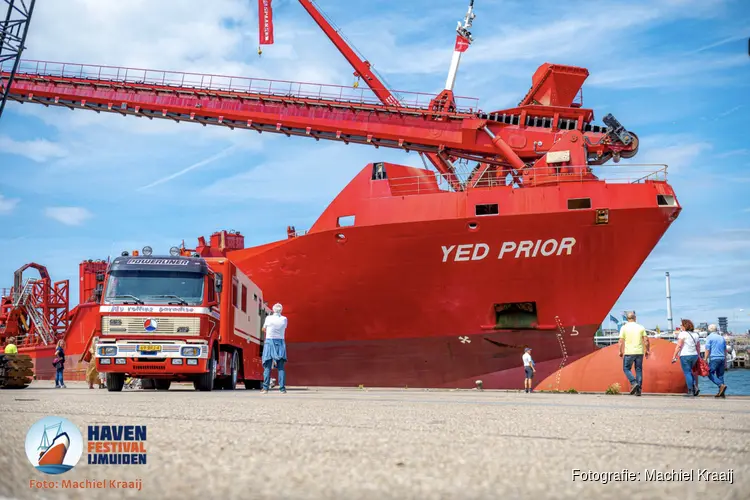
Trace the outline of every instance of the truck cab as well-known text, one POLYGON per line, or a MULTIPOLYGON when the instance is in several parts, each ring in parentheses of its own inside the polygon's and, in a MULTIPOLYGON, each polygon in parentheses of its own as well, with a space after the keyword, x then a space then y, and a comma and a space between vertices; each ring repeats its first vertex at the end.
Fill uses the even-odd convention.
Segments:
POLYGON ((244 275, 238 276, 236 268, 227 258, 203 258, 197 254, 184 255, 174 246, 168 256, 153 256, 150 247, 144 247, 142 254, 125 252, 110 263, 104 278, 100 307, 100 329, 97 333, 95 356, 98 371, 106 373, 108 391, 121 391, 126 376, 153 379, 156 390, 168 390, 172 381, 184 382, 192 380, 195 390, 208 391, 218 388, 232 391, 240 381, 248 388, 259 388, 262 377, 261 355, 262 351, 261 323, 268 311, 262 300, 251 315, 238 315, 234 304, 238 302, 236 286, 225 286, 226 279, 233 283, 243 280, 245 295, 250 286, 258 299, 261 291, 244 275), (237 332, 237 323, 243 323, 242 335, 237 332))

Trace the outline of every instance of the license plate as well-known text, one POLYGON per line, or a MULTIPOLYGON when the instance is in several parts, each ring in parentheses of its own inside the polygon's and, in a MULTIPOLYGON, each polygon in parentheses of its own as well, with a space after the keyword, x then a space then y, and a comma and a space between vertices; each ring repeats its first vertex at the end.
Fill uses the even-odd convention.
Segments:
POLYGON ((154 352, 161 351, 162 346, 160 345, 139 345, 137 349, 141 352, 154 352))

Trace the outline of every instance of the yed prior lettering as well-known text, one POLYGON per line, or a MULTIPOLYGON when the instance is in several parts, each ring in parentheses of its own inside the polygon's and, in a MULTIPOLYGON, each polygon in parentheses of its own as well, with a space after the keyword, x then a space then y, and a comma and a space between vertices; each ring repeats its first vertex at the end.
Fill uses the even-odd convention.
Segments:
MULTIPOLYGON (((510 258, 532 258, 540 256, 547 257, 552 256, 571 255, 576 239, 572 237, 567 237, 560 240, 553 239, 543 240, 524 240, 519 242, 507 241, 501 244, 497 259, 510 258)), ((442 246, 443 262, 450 260, 458 262, 463 261, 476 261, 485 259, 491 252, 490 245, 483 243, 469 244, 442 246)))

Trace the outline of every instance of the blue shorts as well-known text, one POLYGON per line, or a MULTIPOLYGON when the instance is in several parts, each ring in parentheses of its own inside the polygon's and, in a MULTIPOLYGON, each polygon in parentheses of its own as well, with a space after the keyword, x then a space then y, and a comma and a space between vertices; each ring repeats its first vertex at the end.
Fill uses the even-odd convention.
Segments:
POLYGON ((525 375, 527 379, 532 379, 533 377, 533 371, 531 367, 530 366, 526 366, 528 367, 525 367, 525 375))

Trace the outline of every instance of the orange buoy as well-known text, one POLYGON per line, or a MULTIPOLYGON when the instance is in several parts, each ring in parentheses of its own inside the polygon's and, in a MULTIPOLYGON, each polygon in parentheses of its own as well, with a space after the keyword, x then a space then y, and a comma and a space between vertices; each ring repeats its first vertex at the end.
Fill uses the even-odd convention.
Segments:
MULTIPOLYGON (((557 380, 558 372, 556 371, 533 388, 539 391, 565 391, 572 389, 581 392, 605 392, 612 384, 619 383, 621 393, 629 393, 630 385, 623 371, 623 358, 619 357, 618 345, 612 345, 598 350, 560 369, 559 385, 557 380)), ((650 339, 651 352, 649 358, 643 360, 643 382, 642 393, 686 393, 687 389, 684 376, 679 363, 670 363, 675 349, 675 344, 663 339, 650 339)), ((635 376, 635 367, 631 370, 635 376)))

